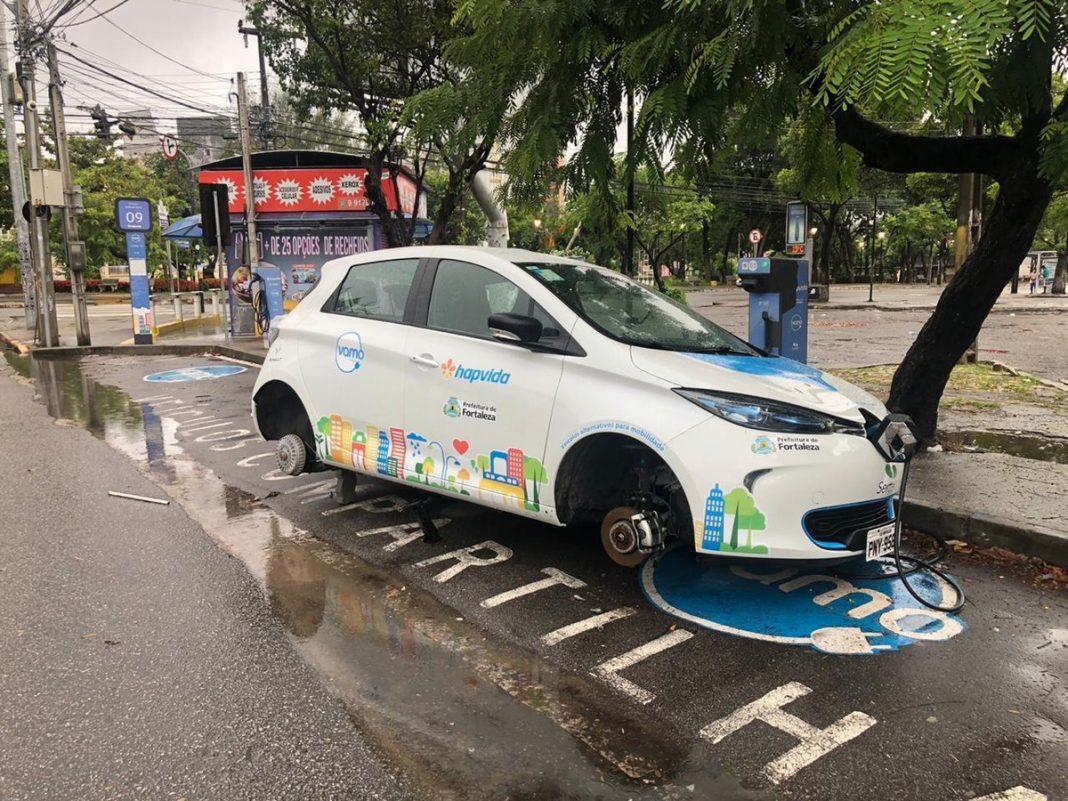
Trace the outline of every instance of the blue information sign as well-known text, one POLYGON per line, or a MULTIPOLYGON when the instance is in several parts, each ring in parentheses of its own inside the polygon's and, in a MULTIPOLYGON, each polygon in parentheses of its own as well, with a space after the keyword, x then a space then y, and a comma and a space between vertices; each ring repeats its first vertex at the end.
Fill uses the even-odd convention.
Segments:
POLYGON ((125 232, 148 232, 152 227, 151 205, 149 200, 138 198, 118 198, 115 205, 116 213, 116 224, 119 230, 125 232))

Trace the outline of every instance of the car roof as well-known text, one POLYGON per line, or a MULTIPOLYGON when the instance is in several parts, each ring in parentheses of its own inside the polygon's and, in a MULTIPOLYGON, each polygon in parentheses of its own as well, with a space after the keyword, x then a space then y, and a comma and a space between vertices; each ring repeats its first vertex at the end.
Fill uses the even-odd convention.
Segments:
POLYGON ((458 257, 465 253, 478 253, 497 258, 510 263, 563 264, 589 265, 579 260, 520 248, 508 248, 455 245, 417 245, 400 248, 391 248, 361 253, 357 262, 350 257, 341 257, 328 261, 323 265, 324 275, 333 279, 335 271, 346 271, 354 263, 368 262, 378 260, 389 260, 419 258, 443 258, 458 257))

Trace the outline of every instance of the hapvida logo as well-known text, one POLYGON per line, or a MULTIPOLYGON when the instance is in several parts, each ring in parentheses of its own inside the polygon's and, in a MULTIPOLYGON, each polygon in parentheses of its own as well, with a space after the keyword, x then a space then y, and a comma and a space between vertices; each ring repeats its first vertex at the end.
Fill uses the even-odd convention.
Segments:
POLYGON ((450 359, 441 364, 440 367, 444 377, 449 378, 453 377, 457 368, 454 362, 450 359))
POLYGON ((469 383, 474 383, 479 382, 506 385, 510 380, 511 374, 501 369, 486 370, 470 368, 466 368, 462 364, 456 366, 445 375, 450 377, 454 377, 461 380, 465 380, 469 383))

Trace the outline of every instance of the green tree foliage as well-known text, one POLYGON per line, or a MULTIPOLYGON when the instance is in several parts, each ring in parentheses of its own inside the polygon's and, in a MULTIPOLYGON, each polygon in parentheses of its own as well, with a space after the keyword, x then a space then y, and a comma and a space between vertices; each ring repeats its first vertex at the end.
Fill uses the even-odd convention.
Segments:
POLYGON ((506 100, 495 90, 497 83, 467 81, 465 71, 456 68, 446 53, 450 43, 459 32, 450 0, 362 0, 356 3, 333 0, 250 0, 247 11, 261 32, 272 66, 301 116, 323 111, 356 112, 361 130, 361 146, 368 158, 367 194, 371 211, 379 216, 388 243, 393 247, 412 243, 415 223, 398 218, 389 211, 381 181, 396 180, 390 165, 406 162, 412 165, 421 184, 433 150, 435 163, 449 178, 440 189, 430 242, 452 241, 457 234, 451 222, 473 175, 485 166, 506 100))
MULTIPOLYGON (((189 210, 189 195, 183 191, 182 178, 169 173, 169 168, 150 159, 145 162, 119 157, 106 142, 93 138, 71 138, 70 153, 74 183, 82 187, 84 210, 78 221, 80 238, 86 242, 87 277, 97 277, 101 266, 127 263, 125 237, 115 229, 115 200, 120 197, 143 197, 152 201, 154 228, 147 236, 149 272, 167 262, 158 220, 155 216, 156 201, 163 200, 173 218, 189 210)), ((57 216, 53 220, 50 240, 53 253, 61 262, 64 257, 64 243, 57 216)))
POLYGON ((640 107, 626 172, 643 163, 654 175, 662 174, 665 153, 696 166, 713 162, 712 153, 733 141, 759 154, 793 120, 809 121, 815 109, 824 115, 838 142, 855 150, 864 166, 895 173, 982 173, 998 185, 977 246, 945 292, 896 373, 889 401, 892 408, 913 415, 926 439, 935 435, 938 402, 953 365, 972 341, 1008 279, 1029 247, 1053 192, 1068 172, 1068 93, 1053 93, 1052 74, 1064 69, 1068 32, 1062 9, 1048 0, 979 0, 963 5, 952 0, 894 0, 866 4, 806 3, 795 0, 743 4, 732 0, 668 0, 664 3, 598 0, 550 0, 519 5, 505 0, 463 0, 457 14, 473 31, 462 51, 482 57, 469 68, 509 88, 516 105, 502 127, 511 146, 505 163, 517 186, 534 195, 552 178, 578 190, 592 183, 608 184, 617 179, 612 158, 625 90, 635 91, 640 107), (982 133, 964 136, 959 133, 966 118, 980 126, 982 133))

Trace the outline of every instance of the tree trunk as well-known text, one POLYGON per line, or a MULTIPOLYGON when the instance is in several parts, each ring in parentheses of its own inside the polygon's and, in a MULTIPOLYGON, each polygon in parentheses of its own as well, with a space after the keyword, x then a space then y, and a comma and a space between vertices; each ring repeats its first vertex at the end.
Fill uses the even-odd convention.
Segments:
POLYGON ((922 440, 929 445, 935 440, 939 401, 952 370, 965 350, 976 338, 993 305, 1030 248, 1034 235, 1052 196, 1051 187, 1038 175, 1037 152, 1032 158, 1023 160, 1003 178, 983 235, 974 250, 942 293, 935 310, 923 327, 894 375, 888 405, 894 411, 910 415, 916 423, 922 440))
POLYGON ((453 218, 466 190, 466 183, 461 175, 450 170, 449 176, 446 186, 441 194, 439 204, 434 216, 433 227, 426 241, 427 245, 450 244, 455 242, 458 232, 453 218))
POLYGON ((852 237, 848 225, 844 225, 839 228, 839 236, 842 249, 845 255, 846 263, 847 276, 849 283, 855 283, 855 268, 853 256, 853 246, 852 237))
POLYGON ((382 181, 382 176, 385 169, 386 154, 380 151, 373 151, 367 156, 366 193, 369 204, 368 209, 378 217, 387 247, 402 247, 412 244, 414 227, 398 213, 396 214, 389 209, 382 181))
POLYGON ((731 227, 724 243, 722 254, 721 267, 720 271, 722 283, 725 285, 727 284, 727 268, 729 255, 736 236, 738 231, 738 224, 736 223, 731 227))
POLYGON ((820 283, 830 285, 830 262, 831 246, 836 226, 837 218, 840 206, 836 204, 831 204, 827 214, 822 238, 823 244, 821 250, 817 275, 820 283))
POLYGON ((1066 266, 1068 266, 1068 242, 1066 242, 1065 250, 1058 253, 1058 256, 1053 281, 1052 294, 1066 294, 1066 266))

